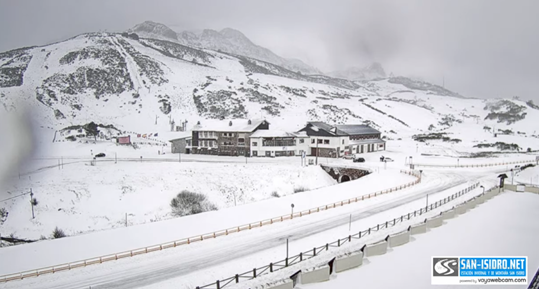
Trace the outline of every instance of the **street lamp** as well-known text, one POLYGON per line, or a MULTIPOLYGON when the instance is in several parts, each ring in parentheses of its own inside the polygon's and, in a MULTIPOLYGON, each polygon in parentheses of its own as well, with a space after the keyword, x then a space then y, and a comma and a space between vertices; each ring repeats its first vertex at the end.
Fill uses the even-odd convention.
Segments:
POLYGON ((485 191, 485 187, 482 185, 479 187, 483 189, 483 195, 485 191))
POLYGON ((422 170, 418 171, 420 172, 420 183, 422 179, 422 170))
POLYGON ((292 202, 291 207, 291 218, 293 218, 293 213, 294 205, 292 202))

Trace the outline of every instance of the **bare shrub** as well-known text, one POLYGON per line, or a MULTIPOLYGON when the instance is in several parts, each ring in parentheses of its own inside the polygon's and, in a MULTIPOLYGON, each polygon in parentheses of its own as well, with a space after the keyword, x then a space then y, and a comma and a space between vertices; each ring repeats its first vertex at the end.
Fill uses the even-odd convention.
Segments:
POLYGON ((66 237, 66 235, 63 230, 57 227, 53 230, 52 237, 56 239, 66 237))
POLYGON ((172 214, 176 216, 183 216, 201 213, 203 212, 217 210, 217 207, 207 199, 205 195, 188 191, 183 189, 176 197, 172 199, 170 205, 172 210, 172 214))
POLYGON ((280 195, 275 191, 271 193, 271 196, 276 198, 280 198, 280 195))
POLYGON ((309 189, 303 186, 297 186, 299 187, 295 187, 294 190, 294 194, 297 193, 308 191, 309 189))

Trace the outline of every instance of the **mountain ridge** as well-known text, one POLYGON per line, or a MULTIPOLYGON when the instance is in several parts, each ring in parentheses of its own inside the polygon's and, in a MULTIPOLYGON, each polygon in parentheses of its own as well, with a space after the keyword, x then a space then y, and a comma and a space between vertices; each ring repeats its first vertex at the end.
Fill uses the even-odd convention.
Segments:
POLYGON ((224 28, 219 31, 211 29, 204 29, 200 32, 185 31, 175 32, 164 24, 158 23, 151 21, 146 21, 128 30, 128 32, 136 33, 148 38, 154 38, 174 41, 184 45, 189 46, 236 54, 245 56, 269 62, 305 74, 322 74, 319 70, 308 65, 302 61, 297 59, 291 60, 280 57, 268 49, 255 44, 240 31, 230 28, 224 28), (174 37, 171 33, 174 32, 174 37))

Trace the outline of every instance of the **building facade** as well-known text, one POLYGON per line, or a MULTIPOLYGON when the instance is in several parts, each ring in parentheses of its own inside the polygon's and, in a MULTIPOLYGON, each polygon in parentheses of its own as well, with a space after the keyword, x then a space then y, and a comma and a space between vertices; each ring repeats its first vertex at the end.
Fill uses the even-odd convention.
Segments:
POLYGON ((250 136, 250 144, 251 156, 264 157, 295 156, 301 156, 303 152, 306 152, 308 148, 308 136, 304 133, 294 133, 282 131, 266 130, 258 130, 250 136))
POLYGON ((192 137, 192 136, 191 132, 187 133, 184 133, 180 135, 179 135, 174 139, 168 141, 171 143, 171 153, 176 153, 187 154, 191 153, 192 137))
POLYGON ((309 136, 310 140, 309 150, 310 156, 331 157, 342 157, 349 154, 357 154, 371 152, 381 150, 385 150, 385 142, 380 137, 382 133, 368 126, 362 125, 337 125, 333 126, 322 122, 309 122, 300 132, 304 132, 309 136))
POLYGON ((197 154, 225 155, 232 156, 250 156, 250 136, 255 132, 259 130, 269 130, 269 123, 265 120, 237 120, 226 121, 222 120, 217 121, 213 120, 207 120, 202 123, 197 123, 192 132, 192 153, 197 154))

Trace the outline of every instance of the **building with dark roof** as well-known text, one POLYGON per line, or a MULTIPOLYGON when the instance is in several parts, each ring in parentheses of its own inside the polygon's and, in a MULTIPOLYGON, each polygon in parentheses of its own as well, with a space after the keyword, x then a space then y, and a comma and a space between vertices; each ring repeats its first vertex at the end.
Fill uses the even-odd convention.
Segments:
POLYGON ((192 131, 192 153, 197 154, 227 155, 232 156, 249 156, 250 148, 250 137, 256 130, 265 130, 269 129, 269 123, 265 120, 256 120, 234 119, 232 120, 204 120, 196 124, 192 131))
POLYGON ((369 126, 356 124, 338 125, 332 125, 322 122, 314 121, 316 122, 308 122, 306 126, 298 131, 305 132, 310 138, 310 156, 333 157, 341 157, 348 154, 364 153, 385 150, 385 141, 381 139, 381 132, 369 126))

